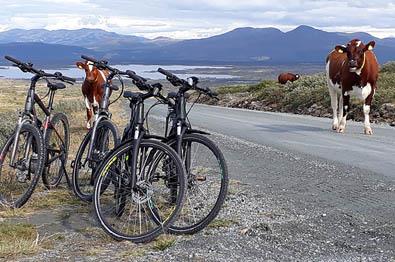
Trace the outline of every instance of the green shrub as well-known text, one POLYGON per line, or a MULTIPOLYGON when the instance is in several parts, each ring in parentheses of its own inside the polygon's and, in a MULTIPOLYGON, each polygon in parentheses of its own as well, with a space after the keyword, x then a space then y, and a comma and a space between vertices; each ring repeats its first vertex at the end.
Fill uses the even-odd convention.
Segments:
POLYGON ((383 65, 381 69, 381 73, 395 73, 395 61, 390 61, 383 65))

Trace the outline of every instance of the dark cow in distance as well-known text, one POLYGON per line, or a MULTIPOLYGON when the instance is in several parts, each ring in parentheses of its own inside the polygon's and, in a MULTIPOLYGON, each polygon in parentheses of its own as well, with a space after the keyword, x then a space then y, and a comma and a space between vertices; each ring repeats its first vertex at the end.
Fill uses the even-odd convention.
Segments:
POLYGON ((347 115, 350 108, 350 96, 352 95, 365 102, 363 107, 364 117, 364 133, 368 135, 373 134, 370 123, 369 117, 372 100, 377 88, 377 83, 379 72, 379 65, 376 57, 372 50, 376 43, 372 41, 365 45, 359 39, 354 39, 345 46, 336 46, 334 50, 329 54, 326 60, 326 69, 328 85, 331 98, 331 105, 333 112, 333 122, 332 129, 337 130, 337 132, 342 133, 345 131, 347 115))
POLYGON ((300 75, 299 74, 285 73, 281 73, 278 77, 278 81, 279 83, 284 85, 288 82, 293 82, 299 79, 300 77, 300 75))
POLYGON ((87 121, 86 126, 89 130, 91 127, 91 121, 93 113, 96 113, 98 109, 102 99, 104 91, 103 85, 105 84, 106 78, 110 73, 107 71, 100 70, 93 66, 93 62, 85 61, 83 62, 76 62, 77 67, 84 70, 86 75, 85 79, 82 85, 82 91, 87 111, 87 121))

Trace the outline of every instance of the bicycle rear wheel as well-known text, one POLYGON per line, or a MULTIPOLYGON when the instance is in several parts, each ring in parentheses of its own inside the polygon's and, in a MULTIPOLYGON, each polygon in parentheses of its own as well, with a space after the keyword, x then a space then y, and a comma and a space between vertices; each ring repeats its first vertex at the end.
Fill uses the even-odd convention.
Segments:
POLYGON ((152 240, 167 229, 176 219, 183 205, 185 193, 185 171, 181 161, 176 152, 167 145, 155 140, 143 140, 139 146, 136 170, 137 178, 136 189, 131 187, 131 163, 133 146, 131 141, 123 144, 106 157, 98 172, 98 178, 95 185, 94 204, 96 215, 101 226, 109 235, 118 240, 128 240, 136 243, 147 242, 152 240), (172 188, 177 193, 172 196, 168 188, 172 188))
MULTIPOLYGON (((187 190, 185 203, 183 208, 177 221, 170 227, 169 232, 176 234, 193 234, 205 228, 218 214, 226 198, 229 180, 227 165, 223 154, 213 141, 202 135, 198 134, 187 134, 183 136, 182 147, 182 160, 185 166, 187 174, 187 190)), ((174 148, 177 140, 171 140, 168 144, 174 148)))
POLYGON ((37 127, 27 123, 22 125, 18 138, 15 132, 8 140, 7 140, 0 153, 0 208, 4 207, 17 208, 22 207, 28 200, 31 196, 43 171, 45 158, 44 151, 45 153, 43 139, 41 133, 37 127), (14 147, 14 141, 18 141, 15 154, 14 163, 11 163, 12 152, 14 147))
POLYGON ((109 152, 119 144, 118 131, 114 124, 110 121, 104 120, 98 124, 94 141, 92 142, 92 136, 93 130, 90 130, 83 140, 78 150, 74 163, 72 177, 72 187, 76 196, 82 200, 91 203, 94 190, 94 184, 96 177, 95 173, 98 167, 109 152), (92 155, 88 158, 88 154, 90 143, 93 143, 93 148, 92 155))
POLYGON ((45 145, 47 153, 46 163, 42 177, 43 182, 45 186, 49 189, 57 187, 60 183, 64 174, 66 166, 68 156, 69 146, 69 123, 66 115, 59 113, 53 116, 51 121, 51 125, 48 130, 46 138, 45 145))

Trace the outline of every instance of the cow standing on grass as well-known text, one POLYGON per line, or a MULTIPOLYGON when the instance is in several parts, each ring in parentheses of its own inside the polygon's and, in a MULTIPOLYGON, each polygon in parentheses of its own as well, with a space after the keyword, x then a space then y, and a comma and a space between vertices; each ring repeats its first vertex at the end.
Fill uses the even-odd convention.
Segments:
POLYGON ((364 123, 364 133, 368 135, 373 134, 370 124, 369 114, 373 97, 377 88, 377 82, 378 78, 379 66, 375 55, 372 51, 375 45, 374 40, 365 45, 359 39, 354 39, 345 46, 336 46, 334 50, 330 53, 326 60, 326 69, 328 85, 331 98, 331 104, 333 112, 333 123, 332 128, 339 133, 343 133, 345 131, 347 115, 350 109, 350 94, 364 101, 363 110, 365 118, 364 123))
POLYGON ((93 63, 89 61, 83 62, 77 62, 76 64, 78 68, 85 70, 86 76, 84 81, 82 85, 82 91, 87 111, 87 121, 86 126, 89 130, 91 127, 91 121, 93 113, 97 113, 99 106, 103 97, 104 90, 103 86, 106 82, 106 78, 110 73, 107 71, 100 70, 93 66, 93 63))
POLYGON ((281 73, 278 77, 278 81, 279 83, 284 85, 288 82, 292 82, 297 81, 300 77, 300 75, 299 74, 285 73, 281 73))

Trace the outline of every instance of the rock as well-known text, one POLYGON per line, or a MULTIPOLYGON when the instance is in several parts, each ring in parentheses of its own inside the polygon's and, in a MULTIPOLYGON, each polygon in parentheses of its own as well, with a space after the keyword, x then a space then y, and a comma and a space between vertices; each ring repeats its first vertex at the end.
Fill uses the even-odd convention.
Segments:
POLYGON ((390 103, 386 103, 381 106, 379 112, 380 110, 380 115, 384 118, 395 118, 395 104, 390 103))

